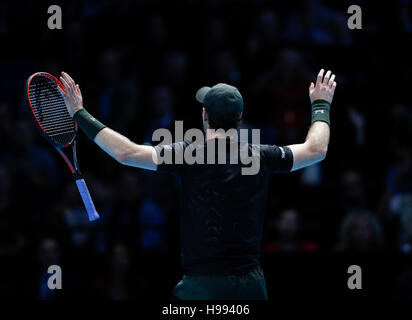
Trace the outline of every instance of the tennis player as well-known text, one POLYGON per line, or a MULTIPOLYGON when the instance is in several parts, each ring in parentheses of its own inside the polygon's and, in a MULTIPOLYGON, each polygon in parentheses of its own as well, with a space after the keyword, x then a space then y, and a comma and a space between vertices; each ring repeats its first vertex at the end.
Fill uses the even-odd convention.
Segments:
MULTIPOLYGON (((254 175, 241 175, 242 164, 206 164, 202 165, 174 164, 157 164, 159 157, 166 149, 182 152, 189 146, 191 142, 180 142, 165 146, 155 146, 139 145, 102 124, 84 109, 80 88, 67 73, 62 73, 61 80, 66 88, 64 95, 68 111, 86 135, 108 154, 122 164, 145 169, 174 173, 181 178, 181 208, 180 223, 181 257, 184 275, 173 291, 173 296, 178 299, 204 300, 209 299, 236 299, 267 300, 267 294, 264 276, 259 260, 265 204, 268 188, 269 176, 274 173, 294 171, 311 165, 324 159, 327 152, 330 134, 330 108, 336 86, 335 75, 322 69, 317 76, 316 84, 311 83, 309 87, 309 95, 312 107, 311 126, 304 143, 280 147, 273 145, 259 145, 260 170, 254 175)), ((211 129, 221 128, 225 130, 238 127, 243 111, 243 100, 237 88, 224 84, 219 84, 211 88, 205 86, 197 92, 196 99, 203 105, 202 114, 206 139, 203 150, 207 149, 210 141, 226 139, 226 143, 241 143, 211 129)), ((246 144, 250 151, 256 150, 256 146, 246 144)))

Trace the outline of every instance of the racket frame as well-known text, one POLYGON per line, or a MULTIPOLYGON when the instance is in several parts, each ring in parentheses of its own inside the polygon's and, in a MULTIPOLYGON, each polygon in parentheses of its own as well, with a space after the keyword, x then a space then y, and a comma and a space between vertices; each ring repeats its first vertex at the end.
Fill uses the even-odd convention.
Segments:
MULTIPOLYGON (((58 84, 62 90, 66 90, 64 86, 57 78, 50 74, 46 72, 37 72, 30 76, 26 82, 26 95, 31 112, 34 117, 36 126, 46 140, 55 148, 66 163, 70 170, 77 185, 78 181, 80 181, 84 184, 84 188, 88 189, 84 181, 78 165, 77 159, 76 142, 78 134, 78 127, 77 123, 73 120, 75 127, 75 133, 73 138, 71 142, 66 144, 59 144, 54 141, 50 138, 38 119, 33 109, 30 97, 29 90, 31 81, 37 76, 44 76, 50 78, 58 84), (72 147, 73 161, 72 163, 67 156, 62 150, 71 147, 72 147)), ((89 213, 89 218, 91 221, 95 220, 99 218, 99 217, 96 211, 94 215, 89 213)), ((87 193, 91 203, 95 212, 94 206, 87 189, 87 193)), ((82 198, 84 202, 84 200, 82 193, 82 198)))
POLYGON ((74 176, 75 180, 82 178, 81 172, 80 172, 77 161, 76 142, 78 131, 78 127, 77 122, 73 121, 75 125, 75 133, 73 138, 71 142, 67 144, 58 144, 50 138, 38 119, 33 109, 29 93, 30 84, 32 80, 37 76, 44 76, 50 78, 57 83, 62 90, 66 90, 64 86, 57 78, 50 74, 46 72, 37 72, 29 77, 26 83, 26 94, 31 111, 37 125, 37 127, 41 133, 46 139, 59 153, 66 163, 70 170, 74 176), (72 147, 73 155, 73 164, 69 159, 63 151, 62 149, 67 149, 65 148, 72 147))
POLYGON ((73 121, 75 125, 75 134, 71 142, 67 144, 61 144, 61 146, 56 143, 50 138, 38 119, 33 109, 29 93, 29 90, 31 82, 36 76, 44 76, 50 78, 57 83, 62 90, 66 90, 64 86, 57 78, 50 74, 46 72, 38 72, 30 76, 26 82, 26 95, 32 113, 35 119, 36 123, 41 130, 41 132, 45 137, 54 147, 59 148, 67 147, 72 145, 75 141, 77 137, 78 130, 78 126, 76 122, 74 121, 73 121))

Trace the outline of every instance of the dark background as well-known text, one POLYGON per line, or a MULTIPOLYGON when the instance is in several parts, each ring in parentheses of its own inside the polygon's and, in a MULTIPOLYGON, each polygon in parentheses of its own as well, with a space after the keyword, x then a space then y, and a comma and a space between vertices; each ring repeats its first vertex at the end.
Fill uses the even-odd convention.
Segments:
POLYGON ((244 127, 261 128, 261 143, 284 145, 303 142, 310 124, 309 85, 322 67, 336 72, 338 85, 332 108, 331 140, 327 159, 320 164, 291 174, 273 176, 267 206, 262 258, 270 299, 303 299, 331 297, 360 298, 412 298, 412 149, 412 115, 410 94, 412 15, 411 1, 255 1, 175 1, 101 1, 1 1, 0 10, 0 296, 42 299, 78 298, 117 299, 167 299, 180 277, 177 186, 173 177, 121 166, 80 134, 78 158, 101 219, 93 223, 88 222, 80 197, 66 165, 37 131, 25 100, 24 83, 33 72, 45 71, 57 76, 61 70, 67 72, 80 84, 86 109, 104 123, 139 143, 150 143, 154 128, 171 128, 174 120, 184 120, 185 129, 201 126, 201 108, 194 98, 196 90, 202 86, 225 82, 237 86, 245 100, 244 127), (48 291, 46 270, 51 263, 61 265, 63 272, 63 291, 48 291), (348 266, 361 265, 363 273, 363 290, 355 292, 347 289, 348 266), (61 5, 63 15, 63 30, 49 30, 47 8, 53 4, 61 5), (349 30, 347 8, 354 3, 362 7, 363 30, 349 30))

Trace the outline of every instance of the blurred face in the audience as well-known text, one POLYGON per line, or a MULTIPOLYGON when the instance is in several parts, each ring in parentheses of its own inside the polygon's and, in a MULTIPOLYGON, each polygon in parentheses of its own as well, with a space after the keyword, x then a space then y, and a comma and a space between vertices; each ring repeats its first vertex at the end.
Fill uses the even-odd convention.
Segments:
POLYGON ((126 171, 121 175, 119 185, 121 186, 118 189, 118 195, 122 202, 128 204, 132 204, 136 202, 141 196, 142 190, 140 183, 139 177, 135 174, 128 171, 126 171))
POLYGON ((151 103, 156 117, 161 117, 171 110, 172 110, 173 106, 174 99, 172 94, 171 92, 167 87, 163 86, 157 86, 153 91, 151 97, 151 103))
POLYGON ((58 243, 53 239, 49 238, 47 238, 42 241, 39 246, 38 253, 38 260, 41 265, 45 267, 47 267, 51 265, 54 265, 59 264, 60 258, 60 251, 58 243))
POLYGON ((159 16, 152 16, 151 18, 150 16, 147 26, 147 31, 148 39, 154 47, 160 48, 164 46, 166 44, 168 36, 168 32, 167 27, 163 18, 159 16))
POLYGON ((366 251, 370 248, 373 234, 372 227, 367 218, 363 217, 357 217, 354 221, 352 227, 351 237, 351 241, 353 245, 357 251, 366 251))
POLYGON ((124 272, 128 270, 129 266, 130 259, 129 258, 129 253, 128 249, 124 246, 119 244, 114 247, 112 253, 111 260, 111 264, 114 271, 120 272, 124 272))
POLYGON ((280 215, 277 227, 279 233, 279 237, 283 239, 290 239, 294 237, 297 233, 298 231, 298 213, 294 210, 290 209, 283 212, 280 215))
POLYGON ((107 84, 111 85, 117 81, 120 75, 120 70, 119 55, 117 51, 111 50, 103 52, 99 58, 98 65, 98 71, 102 80, 107 84))
POLYGON ((364 188, 362 180, 359 174, 355 172, 350 171, 345 173, 342 180, 343 186, 343 194, 346 200, 353 201, 362 200, 362 199, 364 195, 364 188))

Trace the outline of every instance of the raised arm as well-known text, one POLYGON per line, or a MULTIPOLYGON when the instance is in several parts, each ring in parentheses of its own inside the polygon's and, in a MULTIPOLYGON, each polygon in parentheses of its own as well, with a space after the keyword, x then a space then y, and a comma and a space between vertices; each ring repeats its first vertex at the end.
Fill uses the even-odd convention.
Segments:
POLYGON ((78 84, 76 85, 72 78, 66 73, 62 72, 61 80, 66 89, 63 93, 66 105, 69 113, 75 120, 88 137, 96 143, 99 147, 116 160, 122 164, 135 167, 152 170, 157 170, 155 147, 150 146, 136 144, 126 137, 102 124, 88 113, 83 107, 82 95, 78 84))
POLYGON ((301 144, 290 145, 289 147, 293 154, 293 164, 292 171, 294 171, 306 167, 323 160, 326 156, 329 142, 330 132, 330 123, 329 116, 330 106, 332 102, 336 86, 335 75, 328 71, 324 76, 324 70, 322 69, 317 76, 316 85, 312 82, 309 88, 309 95, 312 106, 312 123, 307 136, 305 142, 301 144))

